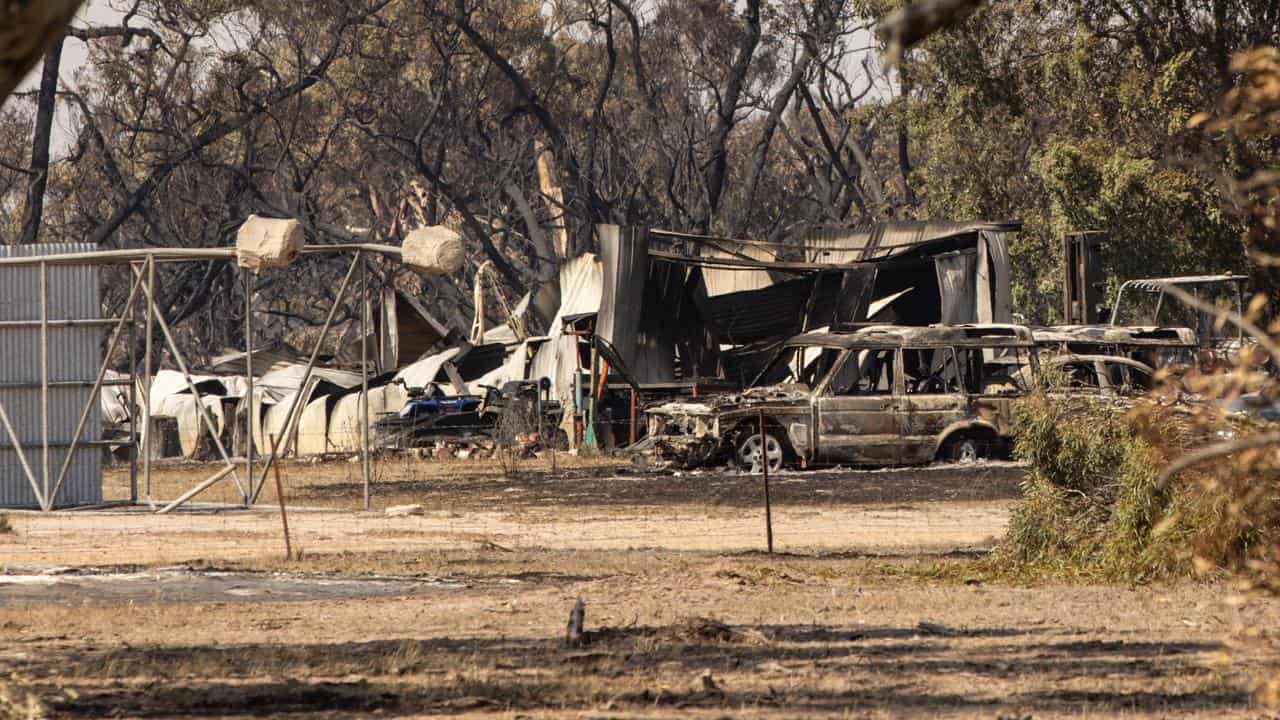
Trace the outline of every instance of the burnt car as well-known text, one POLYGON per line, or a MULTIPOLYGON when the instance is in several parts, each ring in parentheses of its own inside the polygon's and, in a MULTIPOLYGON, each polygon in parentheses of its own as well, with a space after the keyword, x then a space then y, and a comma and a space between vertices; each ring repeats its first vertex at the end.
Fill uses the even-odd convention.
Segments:
POLYGON ((1194 366, 1196 362, 1197 340, 1195 331, 1187 327, 1169 327, 1094 325, 1062 325, 1032 328, 1033 338, 1041 349, 1061 354, 1085 356, 1114 356, 1134 360, 1156 369, 1178 366, 1194 366))
MULTIPOLYGON (((1040 379, 1050 393, 1095 394, 1104 397, 1122 397, 1142 394, 1152 390, 1155 384, 1156 369, 1142 362, 1121 356, 1064 354, 1041 358, 1039 370, 1040 379)), ((1031 368, 1023 368, 1018 371, 1017 380, 1020 384, 1029 384, 1033 380, 1031 368)))
POLYGON ((545 379, 541 381, 509 381, 501 387, 482 386, 485 395, 448 395, 434 384, 427 388, 411 388, 409 401, 398 413, 386 415, 374 424, 380 442, 389 447, 421 447, 443 442, 472 442, 489 440, 510 441, 505 435, 553 432, 560 421, 560 403, 549 399, 550 382, 545 379))
POLYGON ((1122 284, 1117 292, 1111 319, 1112 325, 1148 325, 1185 326, 1193 331, 1201 351, 1198 360, 1202 370, 1227 367, 1232 359, 1245 343, 1244 330, 1230 323, 1219 323, 1217 313, 1185 303, 1178 294, 1189 295, 1203 304, 1243 315, 1246 307, 1248 277, 1241 275, 1204 275, 1130 280, 1122 284))
POLYGON ((765 462, 772 471, 785 466, 923 464, 939 459, 965 462, 1000 454, 1008 447, 1013 401, 1025 391, 1018 370, 1036 366, 1035 345, 1028 327, 995 324, 915 327, 871 326, 847 332, 813 332, 789 339, 747 391, 693 402, 674 402, 646 408, 653 453, 687 467, 728 461, 745 470, 757 472, 765 462))

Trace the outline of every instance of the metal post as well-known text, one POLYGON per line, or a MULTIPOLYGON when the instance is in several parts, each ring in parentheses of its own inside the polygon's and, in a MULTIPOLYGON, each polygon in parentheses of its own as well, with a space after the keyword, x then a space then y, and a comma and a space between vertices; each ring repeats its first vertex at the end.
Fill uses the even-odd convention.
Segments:
POLYGON ((578 448, 581 444, 581 438, 579 432, 579 423, 577 419, 581 412, 583 406, 582 377, 581 369, 575 367, 573 378, 574 382, 574 399, 573 410, 574 420, 572 426, 572 435, 569 443, 571 448, 578 448))
POLYGON ((39 268, 40 312, 40 343, 41 389, 42 454, 43 462, 42 478, 43 494, 42 509, 46 511, 51 510, 50 499, 50 479, 49 414, 50 410, 49 399, 48 317, 47 262, 40 262, 39 268))
POLYGON ((767 551, 771 555, 774 550, 769 479, 767 443, 764 414, 762 409, 759 413, 761 469, 762 467, 766 522, 767 551))
MULTIPOLYGON (((285 500, 283 491, 279 465, 275 464, 273 468, 278 501, 281 517, 286 553, 285 561, 292 560, 291 544, 287 518, 285 500)), ((271 452, 273 456, 275 451, 274 441, 271 442, 271 452)))
MULTIPOLYGON (((153 361, 154 314, 150 310, 150 301, 147 308, 144 347, 143 426, 143 471, 146 496, 150 503, 152 499, 152 457, 154 450, 154 437, 151 401, 153 378, 153 361)), ((153 259, 149 258, 144 263, 147 276, 146 283, 148 300, 152 297, 155 289, 155 264, 153 259)))
POLYGON ((633 386, 630 393, 630 407, 629 430, 629 444, 634 445, 637 441, 637 430, 636 426, 637 418, 637 395, 636 390, 633 386))
POLYGON ((129 462, 130 504, 136 504, 138 500, 138 469, 137 465, 138 447, 137 398, 136 315, 134 306, 131 302, 127 310, 129 326, 129 403, 128 407, 129 429, 129 462))
POLYGON ((367 263, 363 257, 359 257, 361 277, 361 300, 360 305, 361 391, 360 399, 363 499, 363 506, 366 511, 371 508, 370 488, 371 478, 369 424, 368 350, 367 345, 368 315, 369 311, 367 273, 367 263))
POLYGON ((582 447, 587 450, 594 450, 598 448, 598 441, 595 430, 597 404, 594 391, 599 369, 599 354, 593 339, 590 357, 590 371, 586 412, 586 426, 582 443, 582 447))
POLYGON ((255 410, 254 395, 252 318, 253 307, 250 271, 246 268, 242 268, 241 272, 243 281, 244 303, 244 337, 246 357, 246 395, 245 399, 246 411, 246 475, 249 487, 244 499, 246 505, 251 504, 254 493, 254 476, 253 472, 254 454, 254 436, 253 431, 255 410))

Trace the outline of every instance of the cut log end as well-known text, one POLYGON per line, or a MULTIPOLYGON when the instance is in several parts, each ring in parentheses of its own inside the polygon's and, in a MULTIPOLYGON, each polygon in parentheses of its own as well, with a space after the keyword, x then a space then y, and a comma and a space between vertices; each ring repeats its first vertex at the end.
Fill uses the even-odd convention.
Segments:
POLYGON ((295 219, 272 219, 251 215, 241 226, 236 237, 237 259, 239 266, 258 272, 264 269, 287 266, 300 254, 305 240, 305 235, 301 224, 295 219))
POLYGON ((457 273, 465 266, 465 248, 461 235, 441 225, 416 229, 405 238, 402 249, 402 259, 404 263, 429 274, 444 275, 457 273))

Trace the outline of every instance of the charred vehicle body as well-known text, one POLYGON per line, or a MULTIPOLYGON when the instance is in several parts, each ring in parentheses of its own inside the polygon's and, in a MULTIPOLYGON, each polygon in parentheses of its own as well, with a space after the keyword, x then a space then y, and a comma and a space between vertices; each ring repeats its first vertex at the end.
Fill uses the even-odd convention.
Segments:
POLYGON ((1020 368, 1037 366, 1032 331, 1022 326, 992 324, 918 327, 872 326, 848 332, 814 332, 797 336, 786 342, 747 391, 696 402, 675 402, 647 408, 653 454, 688 467, 729 461, 746 470, 757 471, 764 462, 773 470, 789 465, 900 465, 928 463, 937 459, 969 461, 1002 453, 1008 446, 1013 400, 1024 392, 1017 376, 1020 368))
POLYGON ((1040 366, 1035 373, 1031 368, 1022 368, 1016 377, 1018 384, 1029 385, 1037 380, 1032 375, 1040 374, 1039 380, 1049 393, 1094 394, 1109 398, 1122 397, 1145 393, 1154 388, 1156 370, 1143 362, 1116 355, 1078 355, 1069 353, 1040 358, 1040 366))
POLYGON ((1219 324, 1214 313, 1188 304, 1178 297, 1178 293, 1186 294, 1205 304, 1243 314, 1247 277, 1240 275, 1208 275, 1131 280, 1123 283, 1118 290, 1111 317, 1113 326, 1127 323, 1177 325, 1191 328, 1201 349, 1209 354, 1210 359, 1220 362, 1239 350, 1244 340, 1243 331, 1229 324, 1219 324))
POLYGON ((1032 328, 1032 333, 1038 347, 1055 353, 1094 356, 1104 355, 1130 359, 1156 369, 1179 365, 1191 366, 1195 364, 1198 345, 1195 331, 1187 327, 1127 327, 1108 325, 1064 325, 1032 328))
POLYGON ((554 436, 561 417, 561 404, 549 398, 549 382, 514 381, 506 383, 500 388, 484 386, 485 395, 447 395, 435 384, 427 388, 415 388, 410 391, 410 399, 398 413, 386 415, 374 425, 380 441, 390 447, 419 447, 445 442, 471 442, 499 439, 501 433, 541 436, 554 436))

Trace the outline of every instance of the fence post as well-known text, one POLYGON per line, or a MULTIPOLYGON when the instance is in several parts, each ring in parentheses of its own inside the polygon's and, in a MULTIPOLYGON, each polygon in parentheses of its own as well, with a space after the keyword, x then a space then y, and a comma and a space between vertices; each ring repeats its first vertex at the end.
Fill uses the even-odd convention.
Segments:
POLYGON ((765 428, 764 411, 759 410, 759 432, 761 464, 763 479, 766 526, 767 550, 770 555, 774 550, 771 509, 771 504, 769 480, 769 460, 767 450, 767 436, 765 428))

